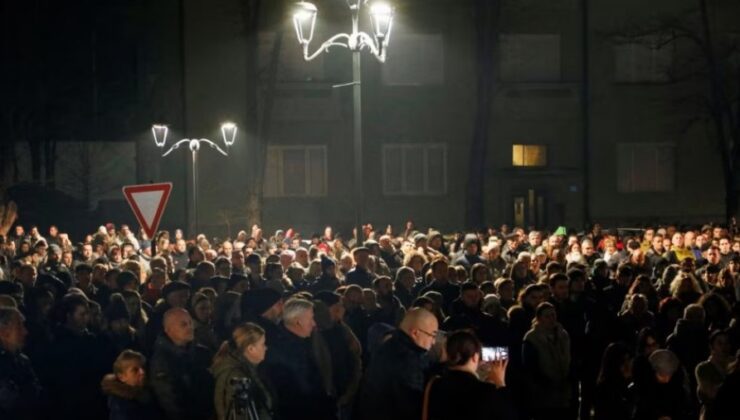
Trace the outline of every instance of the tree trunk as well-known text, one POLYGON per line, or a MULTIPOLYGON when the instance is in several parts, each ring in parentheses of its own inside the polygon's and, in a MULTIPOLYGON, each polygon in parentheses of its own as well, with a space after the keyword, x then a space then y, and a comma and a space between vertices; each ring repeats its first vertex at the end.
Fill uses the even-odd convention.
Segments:
POLYGON ((466 224, 468 228, 474 228, 481 227, 484 223, 484 195, 488 136, 493 98, 493 87, 495 76, 494 58, 496 45, 496 23, 498 15, 499 2, 494 0, 475 0, 473 8, 475 19, 476 62, 477 72, 477 97, 473 139, 471 143, 466 196, 466 224))

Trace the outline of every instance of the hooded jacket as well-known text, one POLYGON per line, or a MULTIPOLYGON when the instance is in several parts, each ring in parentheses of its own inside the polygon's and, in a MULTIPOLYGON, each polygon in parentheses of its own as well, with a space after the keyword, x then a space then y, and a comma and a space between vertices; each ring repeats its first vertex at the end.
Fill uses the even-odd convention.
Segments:
POLYGON ((154 420, 160 418, 161 414, 158 409, 151 392, 147 387, 133 387, 118 380, 114 374, 108 374, 102 379, 101 386, 103 393, 108 397, 108 405, 110 416, 110 420, 154 420))

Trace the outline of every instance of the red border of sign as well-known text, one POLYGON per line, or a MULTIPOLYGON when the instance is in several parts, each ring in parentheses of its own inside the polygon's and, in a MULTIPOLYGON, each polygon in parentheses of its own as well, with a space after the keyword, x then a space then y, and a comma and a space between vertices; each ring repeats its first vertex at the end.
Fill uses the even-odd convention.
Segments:
POLYGON ((123 193, 137 220, 140 226, 151 240, 154 237, 170 195, 172 188, 172 183, 160 183, 156 184, 149 184, 125 186, 122 189, 123 193), (133 198, 133 194, 153 191, 164 191, 151 225, 147 224, 136 202, 133 198))

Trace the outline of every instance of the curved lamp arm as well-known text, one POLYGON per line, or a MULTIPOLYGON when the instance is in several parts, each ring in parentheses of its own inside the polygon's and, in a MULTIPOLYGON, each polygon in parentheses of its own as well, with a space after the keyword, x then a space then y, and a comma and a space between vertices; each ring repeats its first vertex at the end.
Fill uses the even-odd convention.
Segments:
POLYGON ((198 140, 200 142, 204 143, 208 145, 212 148, 216 150, 225 156, 228 156, 227 152, 226 152, 215 143, 208 139, 203 138, 198 140))
POLYGON ((382 63, 384 63, 386 59, 386 48, 380 48, 383 46, 377 46, 373 38, 369 35, 361 31, 356 34, 359 39, 359 48, 367 47, 374 56, 382 63))
POLYGON ((323 43, 321 45, 314 53, 309 53, 309 43, 306 42, 302 43, 303 49, 304 59, 307 61, 311 61, 317 57, 323 52, 328 52, 330 47, 340 47, 349 48, 350 36, 349 34, 341 33, 333 36, 323 43), (345 39, 345 42, 341 42, 342 39, 345 39))
POLYGON ((183 144, 189 144, 190 140, 191 139, 182 139, 171 146, 162 156, 163 157, 167 156, 168 155, 172 152, 177 149, 183 144))

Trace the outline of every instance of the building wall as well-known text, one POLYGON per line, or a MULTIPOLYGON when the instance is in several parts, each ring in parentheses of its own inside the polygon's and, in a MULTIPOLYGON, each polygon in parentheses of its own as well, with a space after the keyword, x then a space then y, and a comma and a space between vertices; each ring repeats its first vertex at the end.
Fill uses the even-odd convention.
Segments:
MULTIPOLYGON (((491 118, 486 172, 485 215, 487 224, 513 223, 516 219, 515 203, 525 203, 523 224, 582 226, 587 207, 592 220, 621 224, 646 220, 683 221, 719 219, 723 208, 722 180, 711 138, 703 125, 685 126, 696 113, 675 101, 684 87, 673 84, 616 84, 612 35, 623 31, 628 20, 676 12, 695 2, 662 0, 651 2, 649 11, 639 0, 626 0, 617 4, 603 0, 589 1, 590 128, 588 132, 590 170, 585 176, 581 65, 583 60, 580 0, 562 0, 549 2, 502 0, 498 36, 558 34, 558 76, 538 79, 536 65, 547 65, 549 58, 521 56, 523 73, 535 72, 520 81, 499 66, 491 118), (635 142, 674 144, 675 178, 672 192, 618 193, 618 144, 635 142), (536 168, 519 168, 512 165, 512 144, 535 144, 547 146, 547 165, 536 168), (588 207, 584 192, 588 183, 588 207)), ((476 101, 474 35, 469 2, 439 0, 426 2, 404 2, 398 9, 388 64, 380 64, 367 54, 363 54, 364 175, 363 220, 378 226, 400 226, 408 219, 447 230, 464 226, 465 192, 476 101), (446 144, 446 191, 440 195, 386 195, 383 190, 383 149, 386 144, 446 144), (419 83, 394 84, 389 81, 392 60, 408 60, 409 67, 418 60, 442 66, 442 72, 418 71, 419 83), (441 36, 441 58, 435 61, 429 54, 394 56, 392 48, 418 35, 429 37, 441 36)), ((326 145, 327 158, 327 194, 317 197, 265 198, 264 223, 267 230, 291 225, 308 234, 330 223, 347 232, 353 222, 352 97, 350 88, 332 89, 331 85, 351 80, 350 52, 337 49, 313 63, 302 63, 288 14, 267 6, 263 20, 264 44, 267 49, 277 30, 284 33, 270 145, 326 145)), ((186 0, 186 102, 188 131, 201 136, 214 136, 222 118, 241 123, 246 112, 244 44, 237 0, 186 0)), ((200 219, 220 220, 210 227, 222 233, 226 222, 213 215, 223 214, 233 224, 239 224, 245 148, 240 139, 226 160, 209 150, 202 153, 200 219)), ((320 8, 315 46, 333 31, 346 30, 350 18, 331 2, 316 2, 320 8)), ((739 6, 724 1, 727 12, 713 14, 718 22, 739 6)), ((424 48, 437 55, 440 46, 431 41, 424 48)), ((737 31, 736 23, 728 20, 722 30, 737 31)))

